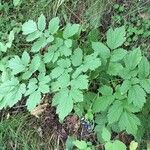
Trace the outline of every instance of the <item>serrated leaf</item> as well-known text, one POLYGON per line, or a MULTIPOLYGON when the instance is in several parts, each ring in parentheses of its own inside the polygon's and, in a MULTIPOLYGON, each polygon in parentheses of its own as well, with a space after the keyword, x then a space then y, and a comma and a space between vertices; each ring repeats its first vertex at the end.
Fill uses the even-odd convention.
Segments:
POLYGON ((97 90, 104 96, 111 96, 113 93, 113 89, 109 86, 104 85, 97 90))
POLYGON ((102 132, 102 137, 105 142, 106 142, 110 141, 111 137, 111 133, 109 131, 106 127, 103 127, 102 132))
POLYGON ((59 78, 58 76, 57 81, 51 83, 51 89, 54 93, 54 91, 59 91, 60 89, 67 88, 69 86, 70 82, 70 75, 68 73, 63 73, 59 78))
POLYGON ((107 142, 105 145, 105 150, 126 150, 127 149, 125 144, 122 142, 118 140, 116 140, 112 143, 113 142, 107 142))
POLYGON ((144 79, 140 81, 140 84, 143 89, 148 93, 150 93, 150 79, 144 79))
POLYGON ((78 33, 80 25, 79 24, 75 24, 71 25, 72 24, 68 23, 65 28, 63 32, 63 38, 66 39, 70 38, 71 37, 77 33, 78 33))
POLYGON ((38 70, 39 66, 40 68, 41 59, 39 55, 35 55, 31 61, 31 63, 29 67, 29 71, 31 71, 33 73, 38 70))
POLYGON ((131 70, 135 69, 135 68, 140 62, 142 58, 141 52, 140 48, 137 48, 133 50, 128 53, 124 59, 124 60, 126 67, 130 69, 131 70))
POLYGON ((137 116, 129 112, 124 111, 121 116, 119 122, 119 126, 121 131, 124 130, 126 130, 128 134, 136 135, 138 128, 139 124, 140 126, 140 122, 139 118, 135 117, 137 116))
POLYGON ((59 118, 62 122, 66 116, 72 111, 73 107, 73 101, 71 97, 70 95, 69 97, 69 90, 67 89, 65 89, 61 91, 55 95, 53 101, 53 105, 57 105, 57 109, 56 112, 59 116, 59 118))
POLYGON ((131 84, 130 80, 126 80, 124 81, 123 81, 122 85, 120 87, 120 91, 122 95, 126 93, 127 93, 131 86, 131 84))
POLYGON ((66 56, 66 57, 71 55, 72 54, 72 50, 65 45, 64 45, 60 47, 59 50, 61 54, 61 56, 66 56))
POLYGON ((44 31, 46 26, 46 19, 44 15, 42 13, 38 19, 38 28, 40 31, 44 31))
POLYGON ((146 95, 146 94, 144 90, 138 85, 134 85, 129 89, 128 98, 128 102, 131 103, 132 103, 136 106, 140 108, 142 108, 145 102, 146 102, 146 97, 145 99, 146 95))
POLYGON ((70 59, 66 58, 67 59, 59 59, 57 62, 58 66, 60 66, 62 68, 69 68, 71 66, 71 62, 70 59))
POLYGON ((101 58, 105 59, 104 60, 110 57, 110 51, 108 47, 102 43, 100 42, 92 42, 92 48, 94 51, 94 52, 99 54, 101 58))
POLYGON ((30 57, 28 53, 25 51, 24 51, 21 58, 22 63, 26 66, 28 65, 30 61, 30 57))
POLYGON ((149 62, 147 58, 143 56, 138 66, 138 76, 141 78, 146 78, 150 73, 150 66, 149 62))
POLYGON ((128 68, 124 68, 120 71, 122 72, 119 72, 119 76, 126 80, 127 79, 131 79, 132 77, 136 77, 138 73, 138 70, 137 69, 133 70, 131 70, 128 68))
POLYGON ((59 25, 60 21, 58 17, 54 17, 56 18, 51 19, 49 23, 48 30, 51 34, 55 34, 59 28, 59 25))
POLYGON ((38 38, 42 36, 42 32, 41 32, 38 30, 30 34, 26 37, 26 41, 29 42, 33 41, 38 38))
POLYGON ((107 32, 107 44, 109 48, 114 49, 118 48, 120 46, 124 43, 126 39, 125 34, 126 36, 125 26, 124 26, 117 28, 113 30, 111 27, 107 32))
POLYGON ((35 107, 39 104, 40 104, 42 96, 41 98, 41 94, 40 91, 36 90, 38 91, 35 91, 31 94, 27 100, 26 105, 28 110, 30 111, 34 110, 35 107))
POLYGON ((109 75, 119 75, 119 74, 123 69, 123 65, 122 67, 121 63, 114 63, 113 62, 109 63, 109 64, 107 72, 109 75))
POLYGON ((39 38, 35 43, 34 41, 34 44, 32 45, 31 52, 36 52, 40 51, 40 49, 44 48, 46 46, 47 42, 45 37, 43 37, 39 38))
POLYGON ((86 75, 81 75, 71 81, 71 87, 75 88, 76 89, 82 89, 80 90, 84 89, 88 89, 88 76, 86 75), (81 83, 82 83, 82 84, 81 85, 81 83))
POLYGON ((29 81, 25 95, 26 96, 30 95, 38 89, 37 83, 38 83, 37 79, 35 78, 31 78, 29 81))
POLYGON ((1 84, 0 87, 0 99, 1 97, 0 104, 0 109, 5 108, 8 106, 11 107, 15 104, 20 100, 21 100, 22 96, 25 92, 26 88, 25 84, 19 84, 19 82, 17 78, 13 78, 10 80, 8 80, 1 84))
POLYGON ((97 56, 94 52, 93 54, 85 56, 83 64, 83 69, 82 67, 83 72, 86 72, 88 70, 94 70, 100 66, 101 66, 101 62, 99 58, 97 58, 97 56))
POLYGON ((113 103, 114 99, 114 96, 100 96, 102 97, 97 97, 93 104, 93 109, 92 107, 93 112, 97 113, 103 111, 105 111, 108 107, 109 106, 113 103))
POLYGON ((123 106, 121 101, 115 101, 111 107, 109 109, 107 117, 108 117, 108 123, 111 124, 112 124, 118 121, 123 111, 123 106))
POLYGON ((72 40, 70 39, 68 39, 64 41, 64 43, 68 48, 72 47, 72 40))
POLYGON ((64 68, 58 67, 57 67, 53 69, 50 75, 51 75, 52 79, 58 78, 60 76, 64 73, 64 68))
POLYGON ((72 88, 70 91, 70 93, 69 93, 72 98, 74 102, 82 102, 83 100, 83 94, 81 90, 72 88))
POLYGON ((116 62, 122 60, 125 56, 127 53, 127 51, 122 48, 119 48, 117 49, 112 52, 110 61, 112 62, 116 62))
POLYGON ((47 63, 51 62, 55 54, 55 49, 53 49, 49 48, 47 53, 44 54, 44 62, 47 63))
POLYGON ((9 61, 8 67, 11 69, 12 69, 12 74, 16 75, 17 74, 24 71, 25 69, 25 67, 21 60, 18 56, 16 56, 10 60, 9 61))
POLYGON ((79 48, 75 49, 75 50, 72 56, 72 63, 76 68, 76 66, 80 66, 82 62, 83 57, 83 53, 81 49, 79 48))
POLYGON ((27 35, 36 31, 37 31, 37 27, 36 22, 32 21, 34 20, 30 20, 26 22, 22 25, 22 30, 24 35, 27 35))

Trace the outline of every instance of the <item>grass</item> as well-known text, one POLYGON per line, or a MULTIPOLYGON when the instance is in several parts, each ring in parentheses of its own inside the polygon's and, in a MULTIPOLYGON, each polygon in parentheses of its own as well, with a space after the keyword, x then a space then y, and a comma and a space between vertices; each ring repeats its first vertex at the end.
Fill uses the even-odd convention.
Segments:
POLYGON ((58 149, 60 145, 60 143, 59 138, 54 136, 53 134, 48 131, 49 133, 43 135, 43 131, 41 128, 41 126, 35 118, 29 115, 25 114, 22 114, 18 115, 12 116, 7 119, 4 119, 4 120, 0 122, 0 150, 46 150, 52 150, 56 148, 58 149))

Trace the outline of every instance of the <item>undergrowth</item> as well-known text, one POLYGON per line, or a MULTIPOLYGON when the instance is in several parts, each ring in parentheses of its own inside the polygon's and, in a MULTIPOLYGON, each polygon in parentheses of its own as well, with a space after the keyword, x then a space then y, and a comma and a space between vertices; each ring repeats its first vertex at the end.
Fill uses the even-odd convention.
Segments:
MULTIPOLYGON (((66 117, 70 115, 76 115, 80 118, 84 119, 90 131, 95 134, 96 142, 90 142, 85 139, 76 139, 76 137, 69 137, 66 144, 66 148, 71 149, 76 147, 81 150, 93 150, 99 145, 107 150, 124 150, 128 147, 136 149, 142 140, 143 136, 149 138, 148 132, 150 127, 144 128, 149 121, 149 110, 150 76, 150 70, 148 54, 143 49, 149 50, 148 43, 150 21, 138 15, 136 16, 132 14, 127 18, 123 16, 127 11, 124 5, 114 4, 114 15, 112 18, 112 24, 104 34, 104 38, 99 37, 100 34, 98 29, 94 29, 87 35, 89 25, 95 28, 100 27, 100 21, 104 10, 103 6, 110 5, 110 2, 101 0, 101 4, 96 0, 91 2, 90 0, 86 3, 79 1, 74 2, 68 1, 48 1, 42 0, 38 1, 33 5, 34 1, 30 1, 27 7, 20 7, 28 2, 22 1, 18 1, 14 0, 13 2, 1 2, 0 9, 4 11, 1 15, 1 27, 0 52, 1 56, 0 67, 1 74, 0 83, 0 110, 19 105, 18 101, 23 101, 23 103, 31 113, 43 102, 45 95, 49 95, 48 103, 55 108, 60 122, 63 123, 66 117), (126 134, 131 137, 131 142, 127 144, 117 138, 121 134, 126 134), (75 6, 78 4, 82 8, 72 11, 68 5, 75 6), (24 18, 25 11, 30 5, 31 9, 26 14, 27 18, 24 18), (9 18, 3 16, 10 12, 12 12, 9 18), (95 14, 100 7, 99 15, 95 14), (79 9, 83 11, 76 14, 79 9), (14 12, 19 13, 13 17, 14 12), (10 25, 5 23, 10 21, 10 25), (143 40, 145 43, 143 47, 143 40)), ((22 137, 16 140, 19 127, 16 133, 13 132, 17 125, 22 126, 19 118, 12 120, 16 123, 6 121, 1 124, 1 129, 5 136, 1 135, 2 141, 2 148, 6 150, 5 146, 25 142, 23 145, 29 146, 27 139, 18 142, 22 137), (5 143, 5 138, 12 136, 15 141, 9 143, 5 143), (12 125, 5 133, 4 130, 7 123, 12 125), (13 134, 8 135, 9 131, 13 134)), ((21 147, 25 149, 29 149, 29 147, 21 147)), ((36 146, 32 149, 38 149, 36 146)))

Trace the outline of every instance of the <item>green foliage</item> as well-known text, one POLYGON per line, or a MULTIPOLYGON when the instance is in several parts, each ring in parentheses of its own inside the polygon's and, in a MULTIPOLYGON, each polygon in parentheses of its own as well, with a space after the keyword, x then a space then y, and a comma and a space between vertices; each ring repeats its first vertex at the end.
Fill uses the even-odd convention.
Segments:
MULTIPOLYGON (((116 126, 115 132, 125 131, 129 134, 134 135, 137 139, 137 132, 142 123, 136 113, 141 113, 142 109, 147 101, 147 98, 150 91, 150 69, 148 59, 144 56, 139 48, 134 48, 130 50, 126 50, 125 47, 122 47, 126 40, 126 34, 125 25, 114 29, 110 28, 106 34, 106 42, 102 42, 98 41, 94 42, 89 42, 88 47, 86 42, 79 44, 79 38, 82 27, 78 24, 73 24, 67 23, 63 30, 61 27, 59 18, 55 17, 47 23, 46 18, 43 14, 38 17, 37 21, 31 20, 25 22, 22 26, 23 35, 26 35, 26 41, 31 43, 31 49, 29 52, 25 51, 21 55, 3 55, 0 64, 0 69, 2 73, 0 84, 0 109, 12 107, 25 96, 27 109, 30 111, 34 110, 36 106, 40 104, 42 99, 45 94, 53 94, 52 105, 56 107, 56 113, 58 114, 60 121, 64 120, 66 116, 70 115, 73 111, 80 116, 85 115, 86 119, 94 122, 94 130, 96 133, 99 141, 105 144, 105 150, 114 149, 123 150, 127 148, 123 143, 117 140, 111 140, 111 131, 113 131, 116 126), (90 90, 94 80, 98 84, 98 88, 94 90, 90 90), (89 50, 85 50, 87 46, 89 50)), ((78 140, 73 143, 78 149, 89 150, 92 148, 84 141, 78 141, 78 140)), ((14 35, 10 34, 8 48, 11 47, 14 35)), ((5 46, 1 46, 1 52, 7 52, 5 46)))

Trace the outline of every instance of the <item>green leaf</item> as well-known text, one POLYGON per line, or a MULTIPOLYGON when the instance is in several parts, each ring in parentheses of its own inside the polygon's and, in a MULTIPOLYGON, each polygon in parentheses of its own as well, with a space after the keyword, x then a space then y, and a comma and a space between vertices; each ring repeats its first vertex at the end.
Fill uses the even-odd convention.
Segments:
POLYGON ((63 32, 63 38, 66 39, 70 38, 71 37, 77 33, 78 33, 80 25, 79 24, 75 24, 71 25, 72 24, 68 23, 65 28, 63 32))
POLYGON ((112 52, 110 61, 112 62, 116 62, 122 60, 125 56, 127 53, 127 51, 122 48, 119 48, 117 49, 112 52))
POLYGON ((122 85, 120 87, 120 91, 122 95, 126 93, 127 93, 131 86, 131 84, 130 80, 126 80, 124 81, 123 81, 122 85))
POLYGON ((140 81, 140 84, 144 90, 148 93, 150 93, 150 79, 144 79, 140 81))
POLYGON ((113 93, 113 89, 109 86, 104 85, 97 90, 101 93, 103 94, 101 95, 107 96, 111 96, 113 93))
POLYGON ((28 65, 30 61, 30 57, 28 53, 25 51, 24 51, 22 55, 22 56, 21 60, 25 67, 26 66, 28 65))
POLYGON ((31 78, 29 81, 25 95, 26 96, 30 95, 35 92, 38 88, 37 84, 38 82, 36 78, 31 78))
MULTIPOLYGON (((47 63, 51 62, 53 59, 56 53, 55 51, 57 50, 57 47, 51 47, 53 48, 49 48, 47 53, 44 54, 44 62, 47 63)), ((57 58, 58 58, 58 57, 57 56, 57 58)))
POLYGON ((0 51, 2 52, 6 52, 7 50, 7 46, 1 42, 0 43, 0 51))
POLYGON ((61 56, 66 56, 66 57, 71 55, 72 54, 72 50, 65 45, 64 45, 60 47, 59 50, 61 54, 61 56))
POLYGON ((137 116, 129 112, 124 111, 121 116, 119 122, 119 126, 121 131, 126 130, 128 134, 136 135, 138 128, 139 124, 140 126, 140 122, 139 118, 135 117, 137 116))
POLYGON ((70 59, 66 58, 67 59, 59 59, 57 62, 58 66, 60 66, 62 68, 69 68, 71 66, 71 62, 70 59))
POLYGON ((68 39, 64 41, 64 43, 68 48, 72 47, 72 40, 70 39, 68 39))
POLYGON ((83 57, 83 53, 81 49, 79 48, 77 48, 74 52, 72 56, 72 63, 76 68, 76 66, 80 66, 82 62, 83 57))
POLYGON ((83 94, 81 90, 77 89, 71 88, 70 92, 70 96, 71 96, 74 102, 82 102, 83 100, 83 94))
POLYGON ((101 66, 101 62, 99 58, 97 58, 97 56, 94 52, 93 54, 85 56, 83 64, 83 69, 82 67, 83 72, 86 72, 88 70, 94 70, 100 66, 101 66))
POLYGON ((113 30, 111 27, 107 32, 107 44, 109 48, 114 49, 118 48, 120 46, 124 43, 126 39, 125 34, 126 36, 125 26, 124 26, 117 28, 113 30))
POLYGON ((77 140, 73 142, 76 147, 80 150, 86 150, 87 148, 87 143, 85 141, 81 140, 82 141, 77 140))
POLYGON ((1 84, 0 87, 0 109, 5 108, 8 106, 11 107, 16 104, 20 99, 21 101, 22 96, 25 92, 26 88, 25 84, 19 84, 19 82, 17 78, 13 78, 10 80, 8 80, 1 84))
POLYGON ((145 96, 146 98, 146 94, 144 90, 138 85, 134 85, 129 89, 128 98, 128 102, 131 103, 132 103, 136 106, 140 108, 144 107, 143 106, 146 101, 145 96))
POLYGON ((42 96, 41 98, 41 94, 40 91, 36 90, 38 91, 35 91, 31 94, 30 95, 28 99, 27 100, 26 105, 28 110, 30 111, 34 110, 35 107, 39 104, 40 104, 42 96))
POLYGON ((110 75, 119 75, 119 73, 123 70, 123 66, 119 63, 116 63, 110 62, 108 68, 107 73, 110 75))
POLYGON ((40 51, 40 49, 44 48, 46 46, 47 42, 45 37, 43 37, 39 38, 36 42, 35 41, 32 47, 31 52, 36 52, 40 51))
POLYGON ((15 7, 19 5, 21 1, 22 0, 13 0, 13 4, 15 7))
POLYGON ((138 76, 141 78, 146 78, 150 73, 150 66, 149 62, 147 58, 143 56, 138 66, 138 76))
POLYGON ((51 89, 53 92, 58 91, 61 89, 66 88, 70 85, 70 75, 67 73, 63 73, 62 75, 58 77, 56 81, 51 83, 51 89))
POLYGON ((37 31, 37 27, 36 22, 32 21, 34 20, 29 20, 29 21, 24 23, 22 26, 22 30, 24 35, 27 35, 36 31, 37 31))
POLYGON ((141 52, 140 48, 137 48, 129 52, 126 56, 124 60, 126 67, 130 69, 131 70, 135 69, 135 68, 140 62, 142 58, 141 52))
POLYGON ((106 142, 110 141, 111 137, 111 133, 109 131, 106 127, 103 127, 102 132, 102 137, 105 142, 106 142))
POLYGON ((50 76, 51 74, 52 79, 53 79, 57 78, 63 74, 64 70, 64 68, 58 67, 57 67, 52 70, 50 76))
POLYGON ((46 27, 46 19, 44 15, 42 13, 38 19, 38 28, 40 31, 44 31, 46 27))
POLYGON ((53 99, 53 105, 57 105, 56 113, 59 115, 59 118, 62 122, 66 116, 72 111, 73 107, 73 101, 70 95, 69 94, 69 90, 67 89, 65 89, 60 91, 56 94, 55 95, 53 99))
POLYGON ((50 20, 48 28, 48 30, 51 34, 55 34, 59 28, 59 25, 60 21, 58 17, 53 18, 52 20, 50 20))
POLYGON ((120 101, 115 101, 111 107, 109 108, 108 115, 107 114, 109 124, 112 124, 118 121, 123 111, 123 109, 122 102, 120 101))
POLYGON ((114 96, 100 96, 102 97, 97 97, 93 104, 93 109, 92 107, 93 112, 97 113, 103 111, 105 111, 108 107, 109 106, 113 103, 114 99, 114 96))
POLYGON ((42 36, 42 32, 38 30, 30 34, 26 37, 26 41, 29 42, 33 41, 38 38, 42 36))
POLYGON ((9 61, 8 67, 11 69, 12 69, 12 74, 16 75, 17 74, 24 71, 25 69, 25 67, 21 60, 18 56, 16 56, 10 60, 9 61))
POLYGON ((38 78, 39 82, 38 87, 39 85, 38 89, 40 92, 44 94, 49 92, 50 90, 49 84, 50 80, 50 77, 47 75, 46 77, 45 74, 41 74, 43 73, 39 74, 38 78))
POLYGON ((81 75, 71 81, 71 87, 73 87, 75 89, 82 89, 80 90, 84 89, 88 89, 88 76, 86 75, 81 75), (82 84, 81 85, 81 83, 82 83, 82 84))
POLYGON ((131 79, 132 77, 136 77, 138 72, 138 70, 137 69, 133 70, 131 70, 128 68, 124 68, 120 71, 122 72, 119 72, 119 76, 126 80, 127 79, 131 79))
POLYGON ((125 144, 122 142, 118 140, 116 140, 112 143, 113 142, 107 142, 105 145, 105 150, 126 150, 127 149, 125 144))
POLYGON ((39 55, 35 55, 33 58, 29 67, 29 70, 33 73, 38 70, 39 66, 40 68, 41 59, 39 55))
POLYGON ((110 52, 109 48, 102 43, 100 42, 92 42, 92 48, 94 51, 95 52, 99 54, 101 58, 106 59, 110 57, 110 52))

